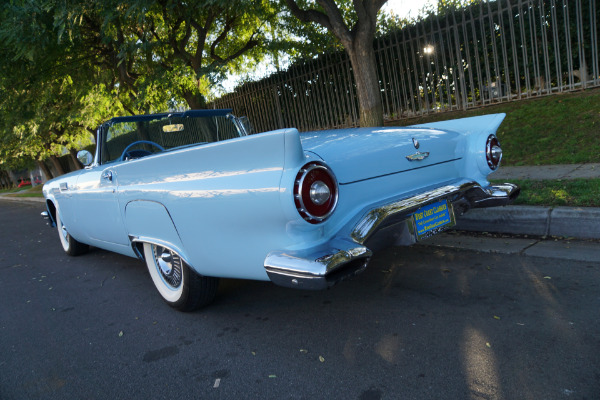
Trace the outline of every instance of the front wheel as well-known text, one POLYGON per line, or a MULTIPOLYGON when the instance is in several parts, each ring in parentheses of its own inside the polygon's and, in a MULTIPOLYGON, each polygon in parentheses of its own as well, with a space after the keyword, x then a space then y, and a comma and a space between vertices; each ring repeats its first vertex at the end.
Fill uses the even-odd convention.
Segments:
POLYGON ((73 256, 77 256, 88 252, 89 246, 78 241, 73 238, 68 232, 66 228, 62 222, 59 212, 57 210, 56 215, 56 223, 59 236, 63 249, 68 255, 73 256))
POLYGON ((181 311, 193 311, 212 302, 216 294, 219 282, 218 278, 200 276, 187 265, 176 252, 164 247, 157 245, 148 243, 144 243, 144 255, 148 269, 155 286, 165 301, 172 307, 181 311))

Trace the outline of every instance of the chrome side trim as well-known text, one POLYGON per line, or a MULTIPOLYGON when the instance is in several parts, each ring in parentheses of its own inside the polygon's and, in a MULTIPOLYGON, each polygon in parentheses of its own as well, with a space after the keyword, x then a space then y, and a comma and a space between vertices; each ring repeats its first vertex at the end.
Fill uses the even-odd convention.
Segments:
POLYGON ((187 259, 184 252, 179 247, 175 246, 170 243, 157 239, 143 236, 139 236, 129 235, 129 237, 133 251, 137 256, 140 259, 145 261, 144 253, 143 248, 138 247, 144 245, 142 244, 147 243, 162 247, 166 249, 179 255, 182 260, 187 264, 191 266, 187 259))

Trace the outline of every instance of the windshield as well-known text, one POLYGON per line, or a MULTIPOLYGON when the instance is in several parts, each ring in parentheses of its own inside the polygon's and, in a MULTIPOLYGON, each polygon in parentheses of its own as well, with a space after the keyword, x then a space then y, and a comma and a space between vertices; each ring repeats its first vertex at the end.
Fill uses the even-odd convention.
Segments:
POLYGON ((119 160, 139 158, 158 152, 189 145, 215 142, 243 136, 234 121, 234 117, 230 115, 208 116, 204 117, 163 115, 158 114, 156 118, 146 117, 142 120, 132 121, 114 121, 105 128, 104 138, 101 153, 101 164, 119 160))

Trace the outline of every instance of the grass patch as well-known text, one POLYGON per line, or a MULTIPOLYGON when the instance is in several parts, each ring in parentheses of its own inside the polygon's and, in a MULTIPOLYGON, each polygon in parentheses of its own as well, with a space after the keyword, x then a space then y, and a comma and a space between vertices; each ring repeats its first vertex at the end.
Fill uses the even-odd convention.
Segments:
POLYGON ((493 105, 467 111, 460 111, 435 114, 393 122, 389 124, 402 126, 497 113, 506 113, 507 116, 497 132, 504 151, 503 164, 517 166, 586 163, 596 163, 600 161, 600 88, 582 91, 548 96, 493 105))
MULTIPOLYGON (((518 184, 521 188, 521 193, 514 203, 521 205, 552 206, 591 207, 600 207, 600 179, 576 179, 574 180, 544 180, 540 181, 528 180, 509 180, 513 183, 518 184)), ((501 183, 504 181, 492 181, 496 183, 501 183)))
POLYGON ((43 194, 41 193, 27 193, 27 192, 25 193, 11 194, 10 197, 29 198, 37 197, 38 198, 43 198, 43 194))
POLYGON ((20 188, 12 188, 10 189, 4 189, 0 190, 0 194, 6 194, 18 192, 24 189, 20 188))
POLYGON ((27 189, 20 188, 14 189, 10 189, 2 191, 0 193, 5 194, 10 197, 43 197, 42 191, 43 185, 38 185, 27 189))

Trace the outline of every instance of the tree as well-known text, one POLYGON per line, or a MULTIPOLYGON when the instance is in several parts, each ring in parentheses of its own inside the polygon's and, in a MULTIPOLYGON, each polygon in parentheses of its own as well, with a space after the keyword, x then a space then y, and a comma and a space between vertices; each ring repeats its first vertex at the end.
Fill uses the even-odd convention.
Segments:
POLYGON ((340 41, 349 57, 355 80, 360 112, 360 126, 383 126, 383 111, 380 93, 380 87, 377 75, 375 54, 373 43, 377 25, 377 15, 386 0, 352 0, 353 7, 340 7, 332 0, 317 0, 318 5, 309 6, 306 2, 299 4, 299 0, 286 0, 286 4, 292 14, 305 23, 315 23, 325 28, 340 41))
POLYGON ((123 107, 114 92, 106 91, 106 82, 110 81, 112 75, 99 68, 94 57, 84 51, 84 42, 73 40, 60 40, 62 27, 55 25, 57 10, 51 2, 13 1, 3 9, 1 15, 0 40, 3 44, 3 56, 0 60, 0 164, 14 166, 18 162, 36 162, 47 176, 52 177, 42 161, 50 159, 58 173, 64 173, 57 157, 67 153, 74 159, 75 149, 89 144, 90 135, 101 122, 123 107))
POLYGON ((152 58, 146 58, 147 64, 155 77, 171 84, 172 88, 178 96, 183 97, 191 108, 204 108, 211 86, 224 78, 227 73, 232 72, 240 73, 251 70, 266 53, 269 41, 265 34, 276 23, 277 11, 269 1, 243 0, 201 1, 182 2, 174 0, 140 0, 131 5, 128 12, 137 17, 137 25, 146 33, 141 39, 152 52, 152 58))

